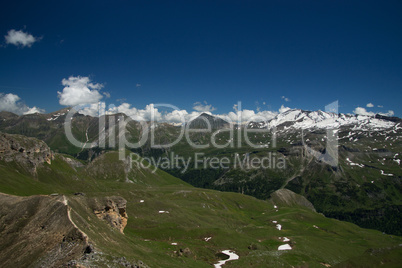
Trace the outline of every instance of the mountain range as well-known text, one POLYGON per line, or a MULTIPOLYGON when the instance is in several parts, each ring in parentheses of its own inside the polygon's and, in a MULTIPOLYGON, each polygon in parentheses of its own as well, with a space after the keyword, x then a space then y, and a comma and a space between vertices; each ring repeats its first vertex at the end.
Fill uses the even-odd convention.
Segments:
MULTIPOLYGON (((236 253, 239 259, 227 262, 228 267, 268 267, 287 266, 326 267, 377 266, 398 267, 402 251, 401 226, 402 193, 400 160, 401 144, 401 119, 382 116, 356 116, 318 111, 289 110, 269 120, 230 125, 225 119, 204 114, 190 122, 190 128, 203 129, 209 121, 212 131, 190 133, 188 138, 193 144, 210 146, 194 149, 185 138, 169 146, 153 147, 150 138, 140 147, 127 150, 125 156, 135 153, 142 159, 168 158, 172 156, 190 159, 188 168, 167 166, 146 167, 130 164, 129 157, 119 161, 117 147, 120 137, 118 123, 125 115, 105 115, 102 119, 76 114, 71 119, 71 129, 75 138, 88 146, 77 147, 68 142, 64 129, 68 109, 48 114, 19 115, 0 111, 0 193, 1 204, 0 217, 1 235, 0 260, 4 267, 58 267, 62 266, 83 267, 210 267, 227 256, 222 251, 227 250, 236 253), (331 166, 310 152, 326 153, 329 139, 337 141, 338 166, 331 166), (227 158, 230 163, 239 159, 242 163, 224 167, 198 166, 194 158, 195 153, 202 155, 203 162, 216 157, 227 158), (250 168, 251 160, 268 158, 272 161, 269 168, 250 168), (248 133, 248 141, 244 139, 244 129, 264 131, 248 133), (272 163, 283 158, 284 168, 272 163), (212 140, 219 146, 212 146, 212 140)), ((153 127, 155 142, 160 145, 172 143, 179 135, 181 127, 162 122, 152 124, 148 122, 146 126, 153 127)), ((144 134, 143 124, 131 120, 126 127, 125 137, 134 143, 144 134)))

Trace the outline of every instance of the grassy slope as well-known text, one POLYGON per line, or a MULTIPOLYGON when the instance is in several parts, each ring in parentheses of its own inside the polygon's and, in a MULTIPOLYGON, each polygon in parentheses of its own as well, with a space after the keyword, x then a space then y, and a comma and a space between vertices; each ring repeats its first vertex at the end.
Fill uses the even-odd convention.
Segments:
POLYGON ((231 249, 240 255, 240 260, 229 262, 227 267, 269 267, 297 265, 307 265, 311 267, 322 267, 321 262, 333 265, 343 262, 355 263, 365 261, 370 248, 383 248, 380 254, 386 262, 398 261, 400 255, 388 248, 398 246, 402 241, 400 237, 384 235, 377 231, 362 229, 353 224, 326 218, 321 215, 299 207, 279 207, 277 212, 270 201, 264 201, 240 194, 195 188, 160 170, 153 174, 148 169, 134 169, 128 173, 124 173, 124 164, 117 160, 117 153, 112 152, 104 155, 85 168, 75 171, 58 155, 50 166, 45 163, 38 171, 36 179, 12 163, 0 163, 1 175, 0 191, 18 195, 49 194, 55 192, 66 195, 72 208, 72 219, 90 238, 98 249, 104 252, 105 256, 124 256, 130 260, 140 260, 153 267, 209 267, 218 260, 217 254, 220 250, 231 249), (115 195, 124 197, 127 201, 128 224, 123 234, 111 228, 104 222, 97 219, 91 209, 91 203, 94 198, 115 195), (277 238, 285 236, 291 239, 292 251, 277 251, 278 245, 285 244, 277 238), (177 256, 174 251, 189 248, 192 253, 187 256, 177 256), (282 231, 277 230, 271 220, 277 220, 283 227, 282 231), (86 196, 74 196, 73 192, 84 192, 86 196), (99 170, 95 179, 91 177, 95 170, 99 170), (159 214, 159 210, 169 211, 169 214, 159 214), (122 176, 126 176, 132 183, 126 182, 122 176), (207 242, 203 239, 207 237, 213 237, 207 242), (249 249, 249 245, 253 245, 253 250, 249 249), (171 245, 172 241, 179 245, 171 245))
MULTIPOLYGON (((267 200, 272 192, 283 186, 308 198, 315 206, 317 210, 331 217, 350 221, 369 228, 375 228, 388 233, 401 234, 401 217, 399 217, 402 207, 401 168, 394 159, 402 147, 400 130, 374 131, 366 132, 343 126, 339 132, 340 156, 340 168, 335 171, 312 158, 302 156, 300 131, 278 135, 276 148, 269 147, 255 150, 247 147, 243 138, 241 148, 237 148, 238 131, 234 132, 235 148, 227 147, 220 149, 212 147, 196 151, 183 139, 168 151, 186 157, 194 157, 195 152, 205 153, 205 157, 225 156, 232 158, 235 153, 255 155, 265 155, 271 151, 286 155, 287 168, 283 170, 259 170, 246 173, 239 170, 190 169, 184 174, 177 170, 166 170, 172 174, 197 187, 243 193, 267 200), (350 164, 345 158, 366 166, 362 168, 350 164), (382 171, 393 176, 380 175, 382 171), (219 179, 225 183, 214 184, 219 179)), ((29 115, 18 117, 14 115, 2 113, 0 117, 7 120, 0 120, 0 130, 11 133, 18 133, 39 138, 45 140, 53 150, 77 156, 81 159, 90 159, 99 153, 99 147, 91 150, 74 147, 65 138, 63 124, 65 117, 61 116, 56 120, 46 121, 47 115, 29 115)), ((72 130, 77 139, 84 142, 88 133, 89 141, 97 140, 99 127, 97 119, 86 116, 75 115, 72 130)), ((175 140, 179 132, 177 127, 161 124, 156 131, 156 143, 165 144, 175 140)), ((311 133, 304 132, 306 144, 317 150, 323 150, 325 146, 325 131, 318 130, 311 133)), ((264 144, 272 141, 269 133, 249 133, 249 138, 255 144, 264 144)), ((210 144, 211 135, 192 133, 191 141, 200 144, 210 144)), ((163 156, 163 151, 149 148, 148 144, 137 151, 146 156, 163 156)), ((128 127, 129 132, 128 139, 132 142, 138 141, 140 133, 138 125, 134 124, 128 127)), ((223 145, 231 138, 228 131, 222 131, 215 137, 217 143, 223 145)), ((106 129, 110 119, 106 119, 106 129)))

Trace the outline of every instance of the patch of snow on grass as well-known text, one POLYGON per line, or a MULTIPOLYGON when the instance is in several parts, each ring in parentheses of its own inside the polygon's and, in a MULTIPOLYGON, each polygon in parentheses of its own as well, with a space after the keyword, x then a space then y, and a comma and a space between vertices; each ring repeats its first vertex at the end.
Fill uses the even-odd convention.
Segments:
POLYGON ((362 168, 364 167, 364 164, 360 164, 352 162, 349 158, 346 158, 346 159, 349 163, 350 166, 358 166, 362 168))
POLYGON ((383 172, 385 171, 381 170, 381 175, 388 176, 395 176, 392 174, 388 174, 383 172))
POLYGON ((222 250, 222 253, 229 256, 229 258, 224 260, 219 261, 216 265, 215 263, 214 266, 216 268, 221 268, 223 264, 224 265, 227 261, 235 260, 239 259, 239 256, 232 251, 228 250, 224 250, 223 252, 222 250))
POLYGON ((292 250, 291 246, 289 244, 285 244, 280 246, 279 245, 278 250, 292 250))

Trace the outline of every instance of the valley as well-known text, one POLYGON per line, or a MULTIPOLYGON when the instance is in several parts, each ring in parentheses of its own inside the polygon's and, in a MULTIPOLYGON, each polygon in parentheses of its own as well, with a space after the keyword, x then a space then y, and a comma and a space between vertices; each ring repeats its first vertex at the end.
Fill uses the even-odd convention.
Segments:
MULTIPOLYGON (((57 267, 61 264, 78 267, 210 267, 227 258, 224 251, 239 257, 225 263, 222 267, 268 267, 291 266, 322 267, 377 266, 398 267, 402 251, 400 234, 401 170, 399 164, 400 132, 399 121, 386 128, 357 129, 354 125, 341 126, 339 133, 339 166, 334 168, 310 155, 301 142, 300 132, 295 128, 277 126, 276 146, 264 146, 256 149, 246 145, 235 148, 210 148, 191 150, 183 141, 169 148, 153 148, 148 144, 138 149, 126 150, 124 159, 119 161, 121 153, 112 148, 72 149, 63 141, 61 114, 53 121, 54 114, 15 117, 1 112, 1 131, 15 134, 2 133, 0 141, 0 189, 3 206, 0 212, 1 237, 0 256, 5 268, 17 263, 22 267, 31 265, 57 267), (231 165, 221 168, 197 168, 191 160, 188 169, 161 169, 142 159, 168 157, 173 153, 188 160, 194 153, 201 153, 205 157, 225 157, 231 161, 237 158, 246 167, 254 157, 262 158, 270 154, 286 160, 286 168, 242 168, 231 165), (137 162, 147 163, 146 167, 133 163, 133 153, 137 162), (40 124, 28 124, 32 119, 40 124), (35 138, 43 138, 50 147, 43 142, 35 138), (39 241, 48 241, 44 247, 39 241), (12 116, 13 124, 7 121, 12 116)), ((83 143, 89 142, 95 144, 98 119, 77 114, 72 120, 73 130, 83 143)), ((317 151, 325 150, 326 132, 321 129, 310 129, 303 134, 308 146, 317 151)), ((157 142, 169 142, 178 131, 177 127, 161 123, 155 133, 157 142)), ((141 136, 139 125, 132 123, 127 132, 132 141, 141 136)), ((271 134, 264 133, 253 136, 254 143, 272 142, 271 134)), ((191 138, 200 144, 210 139, 210 134, 195 133, 191 138)), ((226 142, 231 139, 228 132, 216 133, 216 138, 226 142)))

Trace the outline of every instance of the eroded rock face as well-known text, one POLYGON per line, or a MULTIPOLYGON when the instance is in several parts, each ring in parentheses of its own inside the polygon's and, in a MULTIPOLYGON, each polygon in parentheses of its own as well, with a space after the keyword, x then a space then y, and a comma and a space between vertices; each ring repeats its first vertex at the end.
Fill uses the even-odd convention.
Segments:
POLYGON ((40 140, 19 135, 0 133, 0 160, 7 162, 15 161, 24 167, 28 171, 33 174, 36 174, 36 170, 38 166, 46 162, 46 163, 50 164, 54 157, 52 152, 45 142, 40 140))
POLYGON ((112 196, 114 197, 107 197, 97 202, 97 205, 94 211, 98 218, 104 220, 111 226, 117 229, 122 233, 127 224, 128 216, 126 210, 126 206, 127 202, 123 197, 118 197, 112 196))

